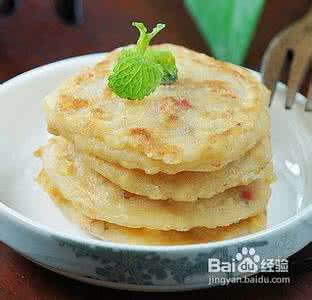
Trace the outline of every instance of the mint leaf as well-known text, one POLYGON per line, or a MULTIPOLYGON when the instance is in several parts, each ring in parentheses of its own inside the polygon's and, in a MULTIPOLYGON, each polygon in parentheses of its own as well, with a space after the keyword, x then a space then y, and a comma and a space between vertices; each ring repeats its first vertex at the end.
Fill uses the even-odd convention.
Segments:
POLYGON ((122 50, 114 67, 111 74, 108 79, 108 86, 115 94, 122 98, 126 98, 130 100, 140 100, 149 95, 162 83, 169 83, 177 79, 177 71, 174 56, 168 51, 147 49, 153 37, 165 27, 165 24, 157 24, 155 28, 149 34, 143 23, 134 22, 131 24, 139 30, 140 34, 137 44, 135 47, 122 50))
POLYGON ((175 61, 175 57, 173 55, 170 51, 160 50, 151 50, 147 51, 147 53, 148 57, 149 56, 157 63, 163 68, 163 75, 161 83, 164 84, 168 84, 173 82, 177 80, 177 70, 175 61))
POLYGON ((112 74, 109 78, 108 86, 121 98, 126 98, 130 100, 141 100, 146 96, 152 93, 156 88, 160 84, 163 73, 161 66, 148 59, 148 58, 137 55, 132 55, 123 58, 119 62, 115 67, 112 74))

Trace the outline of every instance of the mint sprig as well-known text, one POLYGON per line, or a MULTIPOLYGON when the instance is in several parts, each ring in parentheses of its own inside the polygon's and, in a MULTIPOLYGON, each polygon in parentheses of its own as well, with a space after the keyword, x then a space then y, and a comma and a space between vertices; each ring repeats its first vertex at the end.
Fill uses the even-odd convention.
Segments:
POLYGON ((127 48, 122 50, 114 67, 111 74, 108 79, 108 86, 119 97, 131 100, 140 100, 149 95, 161 84, 171 83, 177 79, 177 70, 174 57, 170 51, 149 49, 148 48, 151 41, 165 26, 165 24, 157 24, 152 31, 153 32, 148 33, 144 23, 133 22, 132 25, 139 29, 140 35, 136 46, 132 48, 127 48))

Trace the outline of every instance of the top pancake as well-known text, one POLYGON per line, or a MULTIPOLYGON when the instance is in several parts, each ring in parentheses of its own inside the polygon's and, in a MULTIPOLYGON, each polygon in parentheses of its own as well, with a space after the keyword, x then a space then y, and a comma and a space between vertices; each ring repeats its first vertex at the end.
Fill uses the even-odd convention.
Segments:
POLYGON ((269 93, 265 87, 254 78, 250 72, 242 68, 216 60, 206 55, 179 46, 163 44, 152 48, 171 50, 175 56, 178 70, 178 80, 172 84, 159 86, 154 93, 140 101, 132 101, 115 96, 107 85, 107 79, 121 49, 114 50, 95 66, 70 79, 45 100, 49 131, 55 134, 64 136, 75 143, 77 147, 110 162, 115 162, 126 168, 135 168, 142 169, 149 174, 161 172, 172 174, 182 171, 212 171, 220 169, 228 163, 241 157, 257 143, 265 134, 268 124, 267 104, 269 93))

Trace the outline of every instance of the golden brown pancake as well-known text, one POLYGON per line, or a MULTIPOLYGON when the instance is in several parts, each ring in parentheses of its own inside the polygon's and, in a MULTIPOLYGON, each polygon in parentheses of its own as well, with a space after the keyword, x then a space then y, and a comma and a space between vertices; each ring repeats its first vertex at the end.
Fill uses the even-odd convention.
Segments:
POLYGON ((242 157, 260 141, 266 133, 269 125, 267 107, 269 92, 249 71, 237 66, 216 60, 208 56, 182 47, 169 44, 162 44, 152 48, 171 50, 175 56, 178 69, 178 80, 172 84, 159 86, 154 93, 140 101, 131 101, 115 96, 107 86, 107 79, 121 49, 114 50, 107 55, 95 66, 69 80, 45 100, 49 131, 54 134, 61 135, 72 141, 78 148, 102 159, 132 169, 141 169, 150 174, 161 172, 171 174, 183 171, 212 171, 221 169, 227 164, 242 157))
POLYGON ((170 200, 153 200, 126 192, 93 170, 85 166, 76 155, 72 145, 61 137, 51 139, 47 146, 42 149, 43 169, 44 173, 55 188, 61 192, 65 199, 71 201, 77 205, 82 213, 90 218, 104 221, 128 227, 143 227, 153 229, 186 231, 196 227, 203 227, 212 228, 228 225, 258 214, 266 209, 267 202, 270 196, 270 189, 269 185, 271 178, 255 180, 251 184, 230 189, 209 199, 201 199, 195 202, 178 202, 170 200))
POLYGON ((47 176, 41 173, 40 182, 53 200, 62 210, 67 217, 75 223, 79 224, 82 229, 93 236, 100 239, 113 242, 122 243, 142 245, 179 245, 203 243, 229 239, 257 232, 266 228, 266 212, 262 212, 257 215, 228 226, 211 229, 200 227, 195 228, 185 232, 177 231, 173 230, 167 231, 154 230, 145 228, 130 228, 90 218, 83 214, 78 206, 73 202, 66 200, 60 192, 56 188, 52 186, 47 176))
POLYGON ((136 169, 127 169, 115 164, 104 161, 86 152, 76 152, 80 157, 83 163, 96 171, 113 183, 117 185, 122 189, 135 194, 145 196, 151 199, 165 200, 170 199, 177 201, 196 201, 201 198, 210 198, 219 193, 221 193, 230 188, 242 185, 246 185, 257 179, 266 177, 273 172, 272 167, 271 143, 269 136, 262 140, 243 157, 239 160, 230 163, 220 170, 212 172, 183 172, 173 175, 169 175, 162 173, 151 175, 146 174, 144 171, 136 169))

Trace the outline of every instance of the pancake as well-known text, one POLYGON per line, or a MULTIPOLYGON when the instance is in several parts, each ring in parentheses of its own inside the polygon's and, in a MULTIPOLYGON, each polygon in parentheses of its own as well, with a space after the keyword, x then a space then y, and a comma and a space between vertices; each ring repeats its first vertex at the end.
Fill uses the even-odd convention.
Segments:
POLYGON ((270 194, 269 184, 272 178, 256 180, 251 184, 230 189, 209 199, 201 199, 195 202, 185 202, 154 200, 126 192, 93 170, 85 166, 75 154, 73 146, 64 139, 60 137, 51 139, 47 146, 41 149, 43 162, 43 174, 48 177, 54 187, 61 192, 64 197, 78 205, 81 212, 90 218, 104 221, 128 227, 157 229, 162 230, 171 230, 186 231, 196 227, 214 228, 220 226, 225 226, 256 215, 265 210, 270 194))
POLYGON ((84 216, 80 226, 92 235, 100 239, 107 240, 119 243, 149 245, 179 245, 205 243, 210 242, 230 239, 254 233, 265 229, 266 225, 266 214, 264 213, 259 214, 259 215, 243 220, 238 223, 223 227, 219 227, 214 229, 210 229, 202 227, 192 229, 189 231, 184 232, 171 230, 172 231, 164 231, 141 228, 129 228, 101 221, 97 220, 93 220, 84 216))
POLYGON ((266 228, 266 213, 264 212, 235 224, 224 227, 219 227, 214 229, 210 229, 202 227, 194 228, 189 231, 184 232, 172 230, 166 231, 155 230, 144 228, 130 228, 90 218, 81 213, 79 206, 75 206, 74 202, 66 200, 60 192, 52 186, 47 176, 41 173, 40 180, 46 190, 57 206, 61 208, 65 215, 73 222, 79 224, 81 228, 94 237, 104 240, 119 243, 146 245, 178 245, 204 243, 229 239, 257 232, 266 228))
POLYGON ((263 138, 269 125, 267 107, 269 92, 248 70, 223 62, 218 61, 210 57, 182 47, 168 44, 163 44, 152 48, 171 50, 175 56, 178 69, 178 80, 172 84, 159 86, 154 93, 140 101, 131 101, 115 96, 107 86, 107 79, 121 49, 114 50, 95 66, 70 79, 51 95, 46 98, 45 110, 47 115, 49 131, 54 134, 61 135, 74 142, 78 148, 107 161, 116 163, 126 168, 143 169, 148 175, 160 172, 171 174, 183 171, 216 171, 232 161, 239 159, 263 138))
POLYGON ((104 161, 86 152, 77 152, 84 164, 93 169, 118 186, 122 189, 135 194, 145 196, 151 199, 165 200, 170 199, 177 201, 196 201, 200 198, 210 198, 219 193, 221 193, 230 188, 242 185, 246 185, 257 179, 266 177, 268 173, 272 173, 272 164, 271 145, 270 138, 266 137, 261 141, 241 159, 230 163, 220 170, 212 172, 183 172, 173 175, 168 175, 163 173, 159 173, 154 175, 148 175, 143 171, 136 169, 127 169, 115 164, 104 161))

